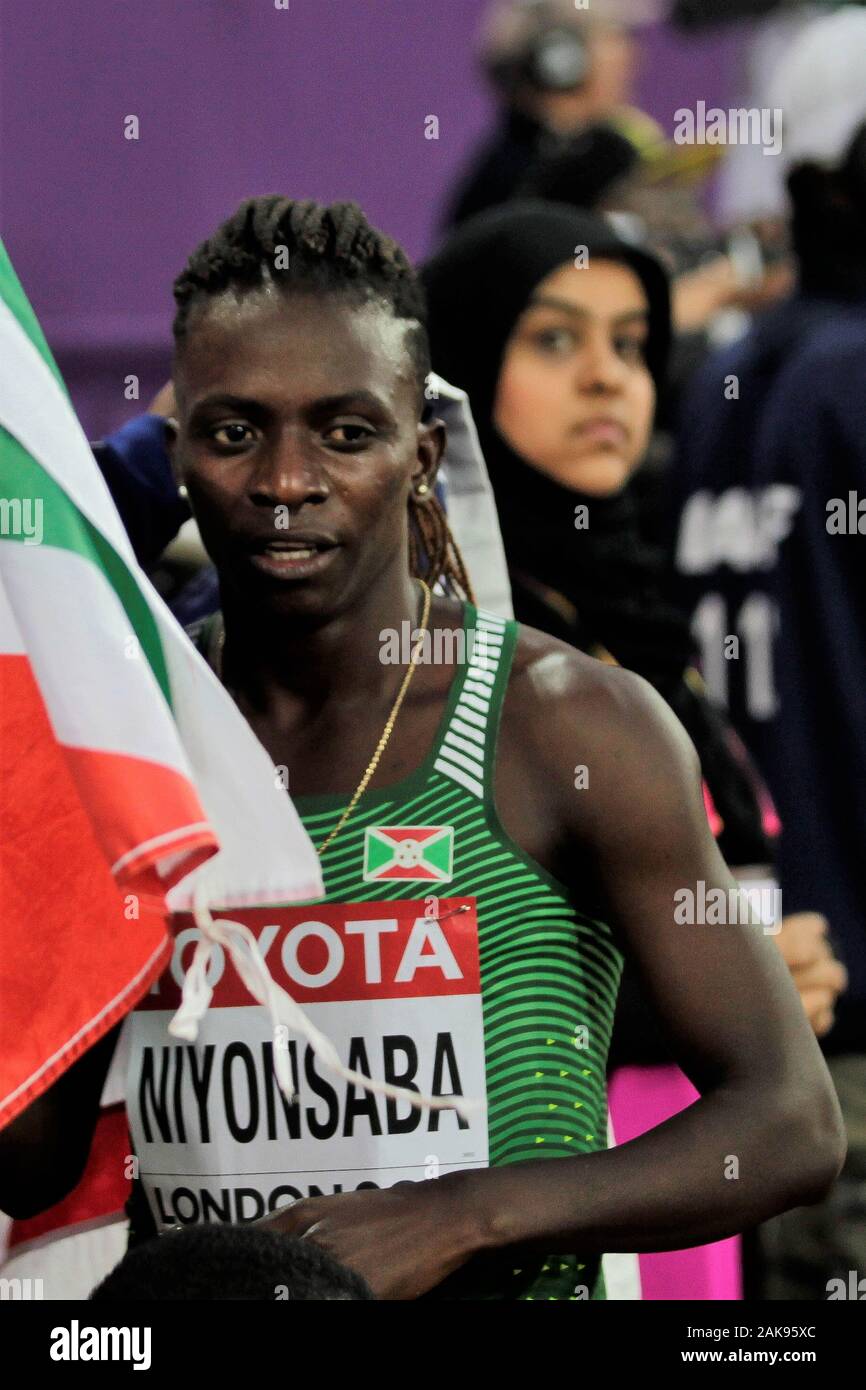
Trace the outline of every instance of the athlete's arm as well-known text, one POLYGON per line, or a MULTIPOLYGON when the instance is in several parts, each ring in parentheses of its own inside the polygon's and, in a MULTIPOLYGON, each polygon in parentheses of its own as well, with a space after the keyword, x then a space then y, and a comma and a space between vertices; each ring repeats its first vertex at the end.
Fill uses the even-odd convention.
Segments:
POLYGON ((536 1241, 546 1250, 614 1251, 675 1249, 731 1235, 786 1208, 819 1200, 836 1178, 844 1157, 844 1130, 830 1078, 782 958, 758 925, 679 925, 674 914, 684 889, 737 889, 706 824, 696 752, 682 728, 650 686, 631 673, 598 666, 588 677, 586 660, 559 648, 540 660, 530 679, 523 728, 543 731, 527 754, 554 796, 561 825, 574 850, 594 861, 612 922, 669 1033, 677 1061, 701 1094, 701 1101, 638 1140, 601 1153, 459 1175, 464 1199, 477 1204, 487 1242, 494 1247, 536 1241), (573 769, 578 762, 588 765, 588 788, 575 791, 573 769))
POLYGON ((100 1100, 119 1031, 119 1027, 113 1029, 83 1055, 41 1096, 0 1132, 0 1210, 16 1219, 23 1220, 48 1209, 64 1198, 76 1187, 85 1169, 100 1109, 100 1100))

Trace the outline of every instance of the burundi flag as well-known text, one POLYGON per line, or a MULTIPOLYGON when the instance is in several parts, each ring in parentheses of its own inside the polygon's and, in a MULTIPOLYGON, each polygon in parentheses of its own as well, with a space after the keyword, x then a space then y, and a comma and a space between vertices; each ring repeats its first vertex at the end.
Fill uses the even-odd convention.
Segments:
POLYGON ((253 906, 320 895, 319 863, 272 763, 229 697, 141 572, 29 303, 0 244, 0 1127, 9 1122, 134 1005, 166 965, 169 943, 164 913, 202 905, 253 906))
POLYGON ((451 880, 453 871, 454 829, 450 826, 381 826, 366 828, 364 846, 364 881, 398 880, 436 883, 451 880))

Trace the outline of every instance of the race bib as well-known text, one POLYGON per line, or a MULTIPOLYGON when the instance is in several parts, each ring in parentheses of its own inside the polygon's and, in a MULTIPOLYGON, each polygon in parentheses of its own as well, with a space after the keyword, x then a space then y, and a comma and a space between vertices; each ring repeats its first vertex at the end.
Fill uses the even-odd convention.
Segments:
MULTIPOLYGON (((301 1198, 432 1177, 458 1169, 488 1165, 486 1104, 464 1119, 452 1107, 433 1112, 374 1094, 334 1075, 320 1063, 304 1039, 273 1028, 263 1007, 252 1000, 222 948, 216 947, 208 978, 214 994, 194 1045, 172 1038, 166 1029, 180 1003, 183 978, 199 934, 189 917, 175 918, 175 947, 171 965, 131 1016, 127 1106, 139 1173, 158 1227, 207 1221, 248 1222, 301 1198), (279 1090, 274 1069, 274 1048, 286 1047, 297 1095, 290 1104, 279 1090)), ((473 898, 433 899, 436 915, 426 916, 424 902, 374 902, 232 911, 255 935, 270 972, 335 1046, 342 1062, 361 1073, 430 1095, 486 1100, 476 907, 473 898)))

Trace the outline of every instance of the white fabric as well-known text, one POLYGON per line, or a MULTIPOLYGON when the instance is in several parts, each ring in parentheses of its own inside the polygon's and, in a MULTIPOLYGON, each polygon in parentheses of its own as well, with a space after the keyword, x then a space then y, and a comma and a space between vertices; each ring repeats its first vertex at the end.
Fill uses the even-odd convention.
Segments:
POLYGON ((784 114, 783 162, 786 169, 806 159, 833 165, 841 161, 856 129, 866 118, 866 10, 858 6, 846 6, 839 10, 815 20, 799 34, 774 71, 769 90, 770 105, 783 108, 784 114))
MULTIPOLYGON (((783 106, 782 149, 779 155, 765 156, 761 145, 745 143, 729 145, 720 170, 718 186, 718 213, 723 226, 731 226, 767 216, 784 217, 787 211, 787 196, 784 182, 785 158, 786 113, 783 106)), ((802 31, 826 11, 810 5, 800 5, 791 10, 781 9, 744 27, 744 68, 731 106, 737 108, 771 108, 779 103, 770 101, 770 85, 780 62, 802 31)))
MULTIPOLYGON (((88 559, 70 550, 43 545, 32 547, 0 537, 0 570, 3 576, 0 610, 19 612, 38 604, 38 619, 29 624, 26 654, 42 690, 60 678, 64 697, 50 702, 49 708, 54 735, 64 746, 143 759, 163 766, 176 767, 177 734, 170 720, 150 718, 155 704, 164 707, 159 687, 147 661, 143 660, 120 600, 99 569, 88 559)), ((21 645, 0 612, 0 654, 19 650, 21 645)), ((177 769, 190 775, 188 768, 177 769)))
POLYGON ((445 491, 445 501, 450 529, 464 557, 479 607, 506 618, 513 616, 507 568, 494 497, 467 394, 432 373, 428 379, 427 393, 437 416, 443 420, 447 431, 447 444, 440 471, 445 491))
POLYGON ((19 1253, 13 1253, 0 1266, 0 1279, 30 1281, 30 1285, 8 1286, 12 1297, 53 1301, 86 1301, 94 1289, 121 1260, 126 1252, 128 1236, 128 1221, 122 1219, 64 1236, 53 1231, 42 1243, 29 1244, 19 1253))

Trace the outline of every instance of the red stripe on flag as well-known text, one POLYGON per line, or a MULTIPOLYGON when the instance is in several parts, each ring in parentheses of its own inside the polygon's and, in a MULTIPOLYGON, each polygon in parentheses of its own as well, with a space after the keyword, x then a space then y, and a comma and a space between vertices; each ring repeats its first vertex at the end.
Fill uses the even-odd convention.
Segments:
POLYGON ((12 1120, 133 1007, 159 975, 169 957, 170 945, 164 916, 152 903, 121 893, 110 871, 60 745, 56 742, 36 683, 25 657, 0 657, 0 1018, 0 1128, 12 1120))
POLYGON ((63 749, 82 800, 90 814, 98 836, 119 884, 161 898, 170 886, 216 852, 217 842, 211 828, 202 824, 203 811, 191 782, 174 770, 147 760, 126 755, 63 745, 63 749), (155 862, 169 853, 184 856, 174 872, 163 877, 154 870, 155 862), (166 835, 168 815, 172 823, 171 832, 166 835), (118 815, 118 805, 122 805, 122 816, 118 815))
POLYGON ((79 1183, 66 1198, 35 1217, 13 1222, 9 1237, 9 1252, 20 1253, 22 1246, 44 1241, 47 1236, 60 1238, 124 1215, 124 1208, 132 1188, 132 1178, 126 1176, 128 1158, 130 1154, 130 1142, 125 1106, 117 1105, 102 1111, 98 1119, 86 1168, 79 1183))
POLYGON ((422 843, 434 836, 441 834, 443 827, 439 826, 431 827, 416 827, 406 826, 402 827, 378 826, 372 828, 384 838, 398 843, 408 839, 412 839, 422 843))

